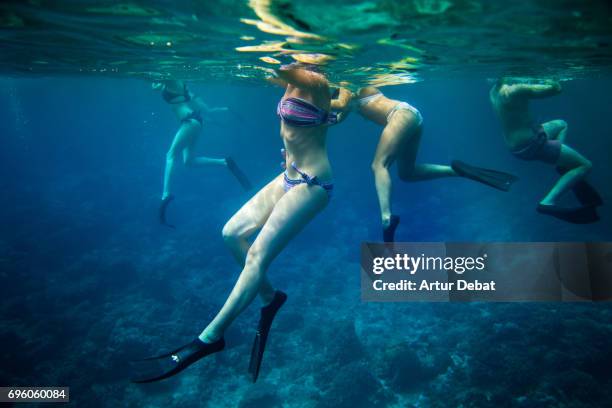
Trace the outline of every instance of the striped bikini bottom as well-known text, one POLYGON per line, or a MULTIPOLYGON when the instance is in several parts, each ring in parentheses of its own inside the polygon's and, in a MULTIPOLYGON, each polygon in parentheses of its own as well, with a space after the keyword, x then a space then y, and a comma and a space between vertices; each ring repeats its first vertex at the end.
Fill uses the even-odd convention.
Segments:
POLYGON ((309 186, 319 186, 323 188, 327 193, 329 198, 331 198, 332 192, 334 187, 333 182, 321 182, 316 176, 312 177, 298 169, 294 162, 290 166, 302 177, 298 179, 292 179, 287 175, 287 171, 285 171, 284 176, 284 180, 283 187, 285 192, 287 192, 294 187, 300 184, 306 184, 309 186))

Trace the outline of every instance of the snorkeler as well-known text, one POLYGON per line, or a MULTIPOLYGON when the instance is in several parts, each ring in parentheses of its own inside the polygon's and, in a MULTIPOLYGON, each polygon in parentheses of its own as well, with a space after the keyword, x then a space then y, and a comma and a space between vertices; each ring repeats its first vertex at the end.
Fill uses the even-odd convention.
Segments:
POLYGON ((407 182, 421 181, 445 177, 461 176, 482 183, 503 191, 508 191, 517 178, 510 174, 493 170, 471 166, 460 161, 453 161, 451 166, 435 164, 416 164, 416 158, 420 144, 423 128, 423 119, 421 113, 414 107, 407 103, 387 98, 378 88, 372 86, 359 89, 356 101, 352 103, 363 117, 384 127, 376 151, 372 166, 380 209, 383 227, 383 241, 388 242, 393 242, 396 229, 400 221, 400 217, 392 213, 391 206, 391 195, 392 183, 389 169, 392 164, 397 161, 398 173, 401 180, 407 182))
POLYGON ((502 78, 490 89, 490 100, 502 123, 506 143, 512 154, 520 159, 531 161, 535 160, 554 165, 561 176, 552 188, 538 204, 537 211, 573 223, 592 223, 599 219, 595 208, 603 204, 601 197, 585 180, 592 167, 591 162, 579 153, 565 144, 567 133, 567 123, 562 120, 554 120, 541 124, 534 124, 529 111, 529 100, 550 97, 561 93, 561 86, 558 82, 549 80, 536 82, 514 78, 502 78), (557 204, 560 197, 571 188, 581 205, 574 208, 566 208, 557 204))
POLYGON ((332 174, 326 146, 327 127, 336 121, 335 115, 330 112, 330 97, 328 81, 324 75, 301 64, 282 65, 270 81, 285 87, 285 92, 277 107, 277 113, 281 120, 280 132, 286 152, 286 170, 276 177, 251 198, 223 227, 223 237, 231 252, 243 269, 227 300, 220 311, 199 336, 190 343, 171 352, 145 361, 154 362, 163 366, 162 370, 153 375, 133 381, 140 383, 153 382, 175 375, 203 357, 222 350, 225 345, 223 334, 237 316, 259 295, 265 305, 261 310, 261 315, 252 350, 249 372, 253 381, 257 379, 265 346, 274 317, 287 299, 287 295, 273 288, 266 275, 268 267, 290 241, 318 214, 326 207, 333 191, 332 174), (258 234, 251 244, 248 239, 259 230, 258 234))
POLYGON ((172 108, 180 122, 180 126, 167 153, 165 166, 162 198, 159 214, 161 224, 172 227, 166 220, 166 211, 169 204, 174 198, 171 192, 171 183, 176 161, 181 159, 181 154, 185 166, 192 167, 198 167, 210 165, 217 165, 226 166, 238 180, 245 190, 249 190, 252 185, 231 157, 221 158, 214 158, 195 155, 195 149, 199 135, 202 129, 204 115, 220 111, 227 111, 226 107, 210 108, 201 99, 192 94, 183 81, 171 80, 162 82, 154 82, 151 87, 156 90, 161 90, 162 97, 172 108))

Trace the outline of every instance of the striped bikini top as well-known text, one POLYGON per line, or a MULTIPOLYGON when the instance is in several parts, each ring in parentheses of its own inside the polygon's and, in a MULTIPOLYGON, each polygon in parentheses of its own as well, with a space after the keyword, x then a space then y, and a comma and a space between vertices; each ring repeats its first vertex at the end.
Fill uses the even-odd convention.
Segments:
POLYGON ((323 125, 331 125, 337 123, 337 114, 334 112, 329 112, 316 106, 309 102, 303 99, 294 97, 289 97, 280 101, 277 107, 277 115, 286 123, 292 126, 299 127, 311 127, 323 125))

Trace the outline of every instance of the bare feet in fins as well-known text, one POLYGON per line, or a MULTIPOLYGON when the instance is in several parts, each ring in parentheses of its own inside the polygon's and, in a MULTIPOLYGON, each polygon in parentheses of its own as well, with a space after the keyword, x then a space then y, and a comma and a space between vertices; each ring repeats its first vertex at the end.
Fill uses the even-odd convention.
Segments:
POLYGON ((276 291, 273 299, 271 303, 261 308, 261 315, 257 331, 252 348, 251 357, 249 365, 249 370, 253 383, 257 381, 258 376, 268 336, 274 319, 279 309, 280 309, 287 299, 287 295, 281 291, 276 291))
POLYGON ((234 160, 230 157, 226 157, 225 159, 228 168, 236 178, 243 188, 248 191, 252 188, 252 184, 244 173, 240 169, 236 164, 234 160))
POLYGON ((396 215, 391 215, 389 225, 385 227, 383 227, 383 238, 384 242, 394 242, 395 240, 395 233, 396 229, 399 224, 400 220, 400 217, 396 215))
POLYGON ((170 203, 170 202, 174 200, 174 196, 173 195, 169 195, 167 196, 161 200, 161 203, 159 211, 159 219, 161 224, 171 228, 175 228, 175 226, 167 223, 166 214, 167 208, 170 203))
POLYGON ((454 160, 450 165, 457 175, 482 183, 494 188, 505 192, 509 191, 513 183, 517 181, 518 177, 508 173, 469 165, 468 164, 458 160, 454 160))
POLYGON ((564 221, 575 224, 588 224, 596 222, 600 219, 594 206, 586 206, 571 208, 562 207, 555 205, 548 205, 538 204, 537 211, 543 214, 549 215, 564 221))
POLYGON ((204 357, 223 350, 225 346, 225 340, 222 338, 212 343, 206 343, 197 338, 191 342, 171 352, 158 356, 133 361, 131 362, 145 367, 139 367, 138 371, 142 372, 145 376, 140 378, 132 379, 132 383, 149 383, 159 381, 174 376, 204 357))

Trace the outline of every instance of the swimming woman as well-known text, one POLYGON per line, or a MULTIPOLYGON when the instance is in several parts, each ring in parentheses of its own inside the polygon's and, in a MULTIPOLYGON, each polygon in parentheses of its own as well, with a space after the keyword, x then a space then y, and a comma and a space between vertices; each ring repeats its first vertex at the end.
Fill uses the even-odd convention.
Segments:
POLYGON ((153 89, 161 91, 162 98, 171 106, 180 123, 180 127, 174 138, 166 156, 166 161, 163 186, 162 201, 160 208, 160 222, 165 225, 173 227, 166 222, 166 210, 168 205, 174 198, 171 192, 171 183, 176 162, 182 158, 184 165, 190 167, 199 167, 211 165, 217 165, 226 166, 234 175, 246 190, 251 188, 250 182, 237 166, 231 157, 221 158, 214 158, 202 156, 196 156, 195 151, 196 144, 204 122, 204 116, 214 112, 227 111, 227 107, 210 108, 198 97, 191 93, 183 81, 172 80, 161 82, 156 82, 152 84, 153 89))
POLYGON ((553 96, 561 93, 561 85, 555 81, 533 81, 517 78, 502 78, 490 89, 490 100, 502 123, 506 144, 513 155, 519 159, 531 161, 535 160, 556 166, 561 176, 552 188, 537 205, 537 211, 573 223, 590 223, 599 220, 595 207, 602 205, 602 198, 585 180, 591 169, 592 165, 590 161, 578 152, 565 144, 567 133, 567 123, 562 120, 554 120, 540 124, 534 123, 529 111, 529 101, 553 96), (575 208, 562 207, 558 205, 559 198, 571 188, 581 205, 575 208))
POLYGON ((289 242, 318 214, 326 207, 333 191, 331 167, 328 158, 326 143, 327 128, 337 120, 330 110, 331 105, 328 81, 324 75, 299 64, 282 65, 271 81, 285 87, 285 92, 277 107, 277 113, 281 121, 280 131, 286 154, 286 170, 276 177, 245 204, 223 227, 223 236, 234 257, 242 267, 242 271, 232 291, 220 311, 199 336, 189 343, 169 353, 149 360, 162 364, 165 368, 155 375, 134 382, 152 382, 175 375, 203 357, 222 350, 225 346, 224 333, 237 316, 259 295, 265 305, 261 310, 261 315, 252 351, 249 369, 253 382, 257 379, 266 341, 273 319, 287 298, 286 294, 274 288, 266 276, 267 270, 272 262, 289 242), (260 230, 251 244, 248 239, 260 230))
POLYGON ((420 144, 423 128, 423 117, 417 109, 408 103, 387 98, 377 87, 369 87, 361 88, 352 104, 363 117, 383 127, 372 165, 383 227, 383 241, 388 242, 393 242, 396 229, 401 217, 392 213, 391 204, 391 196, 392 184, 389 168, 393 163, 397 161, 398 175, 402 181, 410 182, 457 176, 465 177, 488 185, 499 190, 508 191, 516 178, 512 175, 498 171, 475 167, 459 161, 453 161, 451 166, 435 164, 416 164, 416 158, 420 144))

